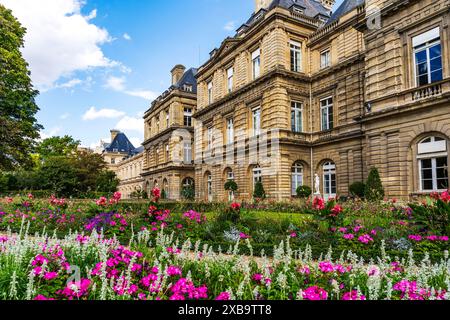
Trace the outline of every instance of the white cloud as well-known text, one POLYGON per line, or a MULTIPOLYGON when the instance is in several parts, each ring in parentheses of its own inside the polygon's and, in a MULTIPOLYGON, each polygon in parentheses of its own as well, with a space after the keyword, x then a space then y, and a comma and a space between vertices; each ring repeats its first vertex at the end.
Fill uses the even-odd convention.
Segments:
POLYGON ((235 31, 236 29, 236 22, 234 21, 229 21, 229 23, 228 21, 224 27, 224 30, 229 31, 235 31))
POLYGON ((0 0, 0 2, 13 11, 13 13, 27 30, 23 52, 24 56, 29 63, 34 84, 42 91, 53 88, 56 81, 63 77, 68 77, 76 71, 84 71, 100 67, 123 67, 120 62, 113 61, 106 57, 100 46, 112 40, 108 31, 95 25, 90 21, 98 15, 95 9, 87 16, 81 15, 81 9, 87 1, 81 0, 0 0))
POLYGON ((143 142, 141 138, 135 137, 131 137, 133 138, 129 138, 130 142, 132 143, 135 148, 139 148, 142 144, 142 142, 143 142))
POLYGON ((71 116, 70 113, 65 113, 61 115, 60 118, 61 120, 65 120, 69 118, 71 116))
POLYGON ((50 131, 44 132, 40 132, 40 140, 44 140, 58 135, 61 131, 61 128, 59 127, 54 127, 49 130, 50 131))
POLYGON ((127 33, 124 33, 123 36, 124 39, 128 41, 131 41, 132 40, 131 36, 127 33))
POLYGON ((115 127, 117 129, 123 131, 131 131, 138 132, 143 134, 144 132, 144 122, 142 118, 135 118, 127 116, 126 116, 120 120, 115 127))
POLYGON ((96 108, 95 107, 91 107, 83 116, 83 120, 88 121, 105 118, 107 119, 111 119, 123 117, 125 114, 125 112, 113 109, 104 109, 96 110, 96 108))
POLYGON ((72 88, 79 85, 83 83, 84 82, 80 79, 73 79, 69 81, 59 85, 56 85, 56 87, 61 88, 72 88))
POLYGON ((119 92, 123 93, 127 95, 142 98, 148 100, 152 100, 156 99, 159 95, 158 93, 151 91, 147 90, 135 89, 127 89, 125 83, 126 85, 126 81, 125 77, 120 77, 110 76, 106 81, 105 87, 113 90, 119 92))

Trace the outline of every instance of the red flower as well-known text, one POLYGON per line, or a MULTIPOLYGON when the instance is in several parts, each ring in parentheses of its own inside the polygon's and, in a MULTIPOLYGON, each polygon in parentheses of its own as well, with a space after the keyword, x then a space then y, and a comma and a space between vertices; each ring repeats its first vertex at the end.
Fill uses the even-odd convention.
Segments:
POLYGON ((237 203, 233 203, 232 205, 231 203, 231 207, 233 210, 237 210, 236 211, 241 209, 241 204, 237 203))
POLYGON ((315 197, 313 201, 313 208, 316 210, 324 210, 325 208, 325 203, 324 199, 317 197, 315 197))
POLYGON ((332 210, 332 215, 330 216, 336 216, 343 212, 343 208, 339 205, 337 204, 332 210))
POLYGON ((161 190, 159 188, 155 187, 154 189, 153 187, 152 193, 154 200, 157 201, 160 199, 161 195, 161 190))

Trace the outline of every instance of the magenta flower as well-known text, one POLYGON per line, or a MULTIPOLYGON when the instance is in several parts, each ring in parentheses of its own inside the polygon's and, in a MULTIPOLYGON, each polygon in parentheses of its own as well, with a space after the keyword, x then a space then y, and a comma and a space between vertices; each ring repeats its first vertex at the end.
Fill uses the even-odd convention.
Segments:
POLYGON ((307 289, 303 292, 303 299, 306 300, 318 301, 321 300, 327 300, 328 298, 328 292, 323 289, 319 287, 315 286, 314 286, 307 289))
POLYGON ((231 298, 230 293, 226 292, 221 292, 223 293, 220 293, 218 297, 214 300, 219 301, 229 301, 231 298))
POLYGON ((366 298, 364 295, 360 295, 359 296, 358 291, 354 290, 355 291, 348 292, 343 295, 342 300, 348 301, 350 300, 354 301, 358 300, 362 301, 367 299, 366 298))
POLYGON ((54 279, 58 277, 58 273, 56 272, 46 272, 44 276, 44 279, 49 281, 54 279))

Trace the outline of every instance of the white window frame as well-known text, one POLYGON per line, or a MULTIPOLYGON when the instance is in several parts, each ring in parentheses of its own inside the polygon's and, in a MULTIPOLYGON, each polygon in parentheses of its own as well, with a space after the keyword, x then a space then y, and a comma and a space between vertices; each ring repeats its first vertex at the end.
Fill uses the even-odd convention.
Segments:
POLYGON ((291 103, 291 130, 295 133, 302 133, 303 131, 303 105, 301 102, 293 101, 291 103), (294 123, 292 123, 292 115, 294 112, 294 123), (300 118, 300 123, 297 123, 297 120, 299 116, 300 118))
POLYGON ((252 62, 252 74, 253 80, 257 79, 261 74, 261 51, 262 50, 258 49, 253 52, 252 53, 252 58, 251 56, 252 62))
MULTIPOLYGON (((431 76, 431 68, 430 49, 436 45, 440 44, 441 48, 441 70, 443 74, 443 57, 442 52, 443 48, 441 38, 430 39, 431 42, 427 42, 414 46, 413 49, 414 72, 415 86, 420 87, 418 71, 418 66, 416 54, 422 51, 426 51, 427 69, 428 83, 424 85, 433 84, 431 76)), ((438 69, 433 71, 440 70, 438 69)))
POLYGON ((213 137, 214 139, 213 131, 213 127, 208 127, 207 130, 207 150, 211 150, 213 146, 213 137))
POLYGON ((190 141, 183 141, 183 160, 184 164, 192 164, 192 142, 190 141))
POLYGON ((170 162, 170 148, 168 143, 166 146, 166 162, 170 162))
POLYGON ((184 126, 192 127, 192 108, 184 107, 184 117, 183 122, 184 126))
POLYGON ((230 117, 231 118, 227 118, 226 123, 227 140, 227 144, 231 144, 234 143, 234 119, 230 117))
POLYGON ((304 185, 303 176, 304 168, 302 164, 298 162, 297 162, 292 166, 291 173, 291 192, 293 196, 296 196, 298 187, 300 187, 304 185))
POLYGON ((166 125, 168 129, 170 126, 170 111, 166 111, 166 125))
POLYGON ((334 100, 332 95, 328 97, 320 100, 320 109, 321 127, 321 131, 325 131, 332 130, 334 127, 334 100), (324 111, 326 114, 326 123, 324 123, 324 111), (331 113, 332 117, 330 122, 330 110, 331 108, 331 113), (323 102, 325 102, 328 104, 324 105, 323 106, 323 102), (327 101, 331 99, 331 104, 327 101))
POLYGON ((442 192, 447 190, 445 189, 438 189, 437 164, 437 158, 447 158, 447 176, 448 174, 448 157, 447 142, 445 139, 438 137, 432 136, 422 139, 418 144, 418 157, 417 155, 419 174, 419 188, 420 192, 442 192), (423 166, 422 161, 431 159, 432 180, 433 188, 432 190, 424 189, 424 185, 423 166), (430 139, 430 142, 425 142, 423 141, 430 139))
POLYGON ((289 46, 290 44, 290 57, 291 71, 296 72, 301 72, 302 70, 302 47, 301 43, 294 41, 290 41, 289 46))
POLYGON ((330 49, 327 49, 320 52, 320 65, 321 69, 324 69, 331 66, 331 53, 330 49))
POLYGON ((213 198, 213 184, 212 175, 210 172, 207 177, 207 189, 208 201, 211 202, 212 202, 213 198))
POLYGON ((227 70, 227 79, 228 93, 231 93, 233 91, 234 79, 234 68, 232 67, 227 70))
POLYGON ((260 167, 258 166, 252 170, 253 188, 254 191, 255 187, 255 186, 257 182, 262 182, 262 171, 260 167))
POLYGON ((257 107, 252 109, 252 122, 253 136, 257 136, 261 134, 261 116, 262 112, 261 111, 261 107, 257 107))
POLYGON ((331 162, 327 162, 322 166, 323 172, 323 191, 325 200, 327 200, 331 198, 335 198, 337 194, 337 172, 335 163, 331 162), (333 186, 332 180, 333 182, 333 175, 336 187, 336 191, 335 193, 331 192, 333 191, 333 186), (327 181, 326 177, 330 178, 328 180, 328 186, 326 182, 327 181), (329 191, 328 193, 326 192, 329 191))
POLYGON ((210 83, 209 81, 207 85, 208 91, 208 104, 212 104, 213 102, 213 83, 211 80, 210 83))

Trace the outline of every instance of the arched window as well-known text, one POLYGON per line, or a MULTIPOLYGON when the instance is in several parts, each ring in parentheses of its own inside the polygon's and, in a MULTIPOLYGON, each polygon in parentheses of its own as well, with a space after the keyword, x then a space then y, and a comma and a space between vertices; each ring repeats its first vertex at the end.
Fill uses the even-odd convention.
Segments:
POLYGON ((252 174, 253 180, 253 190, 255 187, 256 183, 261 182, 262 182, 262 171, 260 166, 256 166, 252 171, 253 175, 252 174))
POLYGON ((336 172, 336 165, 332 162, 326 162, 323 166, 323 186, 324 198, 327 200, 331 198, 335 198, 337 193, 336 172))
POLYGON ((166 199, 169 199, 170 198, 169 189, 169 184, 167 179, 164 179, 163 182, 163 191, 166 199))
POLYGON ((291 172, 292 172, 291 183, 291 193, 294 197, 297 193, 297 191, 298 187, 303 186, 303 166, 300 162, 296 162, 292 167, 291 172))
MULTIPOLYGON (((234 181, 235 181, 235 176, 233 171, 231 168, 227 168, 225 171, 225 182, 234 181)), ((228 201, 234 201, 235 197, 234 191, 230 190, 228 192, 228 201)))
POLYGON ((418 144, 418 162, 420 182, 420 191, 428 192, 433 191, 441 191, 448 190, 449 186, 448 163, 447 141, 443 138, 431 136, 424 139, 418 144))
POLYGON ((207 184, 207 193, 208 201, 211 202, 212 202, 213 198, 213 181, 212 174, 209 172, 208 172, 204 175, 206 176, 207 184))

